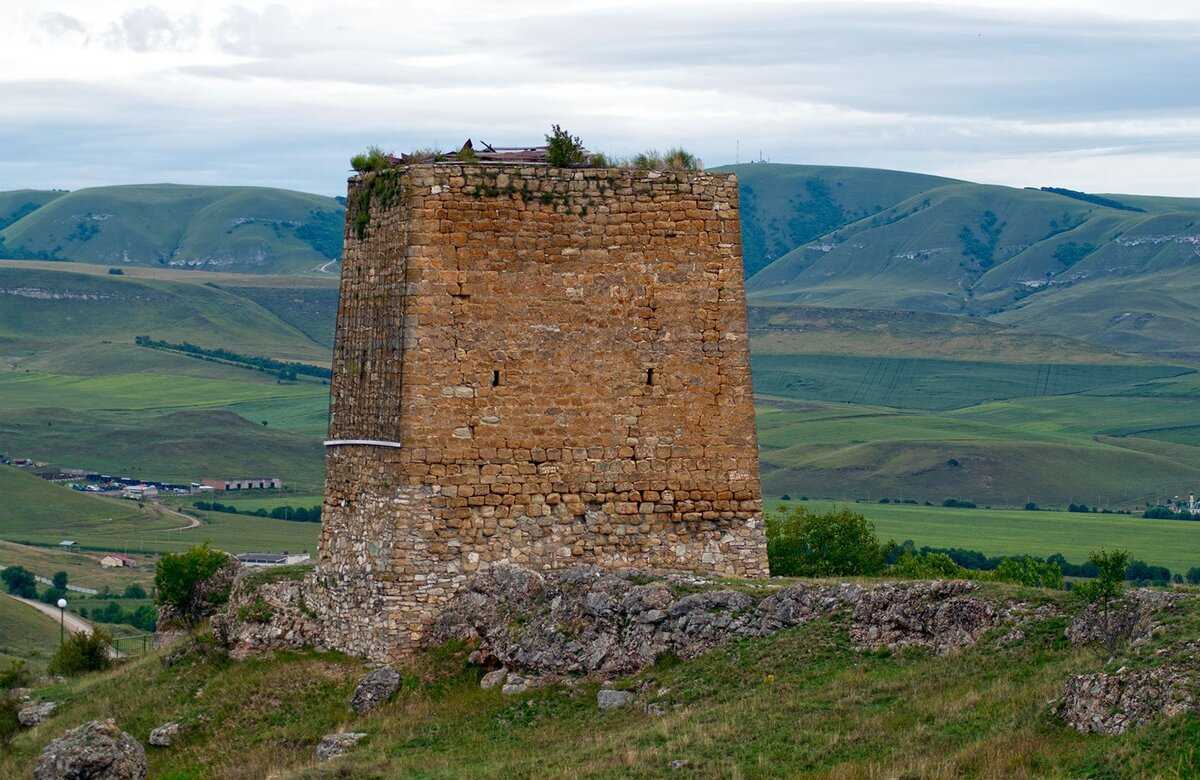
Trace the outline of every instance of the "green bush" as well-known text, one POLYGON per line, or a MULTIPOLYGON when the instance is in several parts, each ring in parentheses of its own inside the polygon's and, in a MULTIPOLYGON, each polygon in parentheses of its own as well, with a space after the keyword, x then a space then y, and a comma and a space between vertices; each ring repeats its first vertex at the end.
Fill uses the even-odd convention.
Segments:
POLYGON ((663 163, 665 168, 669 170, 688 171, 698 171, 703 169, 703 165, 701 160, 693 154, 680 147, 675 147, 668 150, 663 157, 663 163))
POLYGON ((556 167, 568 167, 586 162, 585 151, 581 139, 577 136, 573 136, 568 132, 556 124, 552 126, 551 134, 546 135, 548 163, 556 167))
POLYGON ((182 553, 162 555, 156 566, 155 583, 158 604, 172 609, 188 628, 192 628, 216 606, 228 600, 229 586, 216 590, 205 586, 207 581, 230 560, 225 553, 211 549, 207 544, 189 549, 182 553))
POLYGON ((1200 584, 1200 567, 1191 567, 1186 574, 1186 579, 1189 584, 1200 584))
POLYGON ((767 536, 770 573, 780 576, 846 576, 879 574, 884 568, 884 554, 872 524, 861 515, 843 509, 821 514, 812 513, 805 507, 795 507, 789 512, 770 513, 767 518, 767 536))
POLYGON ((24 687, 28 686, 32 680, 32 676, 27 667, 24 661, 15 659, 9 662, 7 667, 0 671, 0 691, 5 691, 13 688, 24 687))
POLYGON ((6 745, 21 728, 18 717, 18 712, 22 703, 9 696, 0 696, 0 746, 6 745))
POLYGON ((996 569, 994 575, 996 580, 1016 583, 1028 586, 1063 589, 1063 571, 1057 563, 1044 561, 1028 556, 1005 557, 996 569))
POLYGON ((138 583, 131 583, 123 590, 122 598, 131 599, 142 599, 147 597, 147 594, 144 588, 138 583))
POLYGON ((51 659, 48 669, 49 673, 68 676, 107 669, 112 665, 111 651, 112 643, 110 635, 102 629, 96 627, 91 633, 81 632, 70 635, 60 646, 51 659))
POLYGON ((67 594, 66 590, 51 586, 44 591, 39 598, 44 603, 54 606, 60 598, 64 598, 67 594))
POLYGON ((932 579, 963 578, 968 576, 968 572, 945 553, 935 552, 914 553, 906 550, 895 563, 887 569, 887 575, 915 579, 932 579))
POLYGON ((356 172, 363 173, 378 171, 386 169, 391 166, 388 155, 380 148, 376 146, 370 146, 365 153, 358 154, 352 157, 350 162, 351 166, 356 172))

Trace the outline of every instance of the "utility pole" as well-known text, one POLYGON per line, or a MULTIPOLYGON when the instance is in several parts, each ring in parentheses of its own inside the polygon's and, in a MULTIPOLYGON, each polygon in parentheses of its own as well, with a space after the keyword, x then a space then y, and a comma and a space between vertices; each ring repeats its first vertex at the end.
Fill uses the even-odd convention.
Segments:
POLYGON ((60 597, 57 601, 57 605, 60 610, 60 649, 65 642, 65 609, 67 605, 66 599, 60 597))

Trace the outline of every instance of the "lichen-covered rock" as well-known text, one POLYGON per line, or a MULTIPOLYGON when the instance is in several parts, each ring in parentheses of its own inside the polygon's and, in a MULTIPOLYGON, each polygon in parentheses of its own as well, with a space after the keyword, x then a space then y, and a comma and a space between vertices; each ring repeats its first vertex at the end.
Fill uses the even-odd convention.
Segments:
POLYGON ((487 673, 480 679, 480 687, 485 690, 494 688, 503 685, 508 675, 508 670, 502 668, 487 673))
MULTIPOLYGON (((235 580, 243 568, 240 562, 233 555, 226 555, 223 563, 213 574, 197 584, 193 601, 197 607, 196 619, 208 617, 218 612, 227 601, 235 580)), ((159 605, 156 627, 158 632, 171 633, 188 628, 187 622, 170 605, 159 605)))
POLYGON ((151 731, 148 741, 150 745, 158 747, 167 747, 171 745, 181 729, 179 722, 169 722, 158 727, 151 731))
POLYGON ((1075 645, 1114 641, 1128 641, 1136 644, 1149 638, 1157 626, 1154 616, 1161 611, 1174 609, 1187 595, 1147 589, 1135 589, 1127 592, 1119 599, 1110 604, 1106 612, 1102 604, 1090 604, 1074 618, 1066 630, 1066 637, 1075 645))
POLYGON ((289 567, 279 571, 243 571, 234 581, 228 601, 223 610, 213 616, 211 623, 214 635, 228 650, 231 657, 238 659, 278 650, 322 647, 322 627, 319 617, 305 598, 311 586, 309 570, 289 567))
POLYGON ((629 691, 609 689, 601 689, 597 695, 597 705, 600 710, 609 710, 627 707, 631 705, 635 699, 635 694, 629 691))
POLYGON ((57 703, 50 701, 43 702, 33 702, 26 704, 19 709, 17 715, 18 721, 22 727, 31 728, 39 724, 50 717, 55 711, 57 707, 57 703))
POLYGON ((396 670, 385 666, 371 672, 358 683, 352 696, 350 706, 357 714, 364 714, 383 704, 394 695, 401 685, 401 676, 396 670))
POLYGON ((49 743, 43 751, 34 770, 34 780, 144 780, 147 776, 147 767, 144 749, 134 738, 119 729, 115 722, 111 719, 89 721, 49 743))
POLYGON ((969 595, 978 588, 975 584, 960 580, 902 583, 885 583, 864 591, 856 603, 850 634, 851 641, 861 649, 897 649, 908 646, 924 647, 943 654, 974 644, 982 634, 997 623, 997 614, 992 605, 982 599, 969 595))
POLYGON ((344 755, 368 735, 366 733, 358 732, 339 732, 325 735, 316 748, 316 756, 319 761, 326 761, 344 755))
POLYGON ((608 572, 593 566, 580 566, 542 574, 506 563, 482 571, 445 611, 429 635, 434 643, 454 638, 479 640, 482 656, 493 658, 507 668, 541 675, 620 674, 642 669, 666 652, 688 659, 735 638, 761 636, 808 621, 854 603, 862 595, 862 588, 852 585, 798 584, 761 597, 733 590, 714 590, 679 595, 679 591, 695 589, 695 578, 687 575, 608 572))
POLYGON ((1067 682, 1058 709, 1059 716, 1075 729, 1083 733, 1119 734, 1160 716, 1171 717, 1195 709, 1195 685, 1186 675, 1172 668, 1160 668, 1132 671, 1123 669, 1113 674, 1099 673, 1072 676, 1067 682))

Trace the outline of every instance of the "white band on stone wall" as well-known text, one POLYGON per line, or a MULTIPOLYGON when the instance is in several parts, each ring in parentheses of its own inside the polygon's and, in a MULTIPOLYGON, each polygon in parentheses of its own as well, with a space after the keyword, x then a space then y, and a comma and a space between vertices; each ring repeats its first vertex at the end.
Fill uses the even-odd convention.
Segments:
POLYGON ((362 439, 336 439, 324 441, 324 446, 328 447, 346 445, 360 445, 375 446, 395 448, 403 448, 402 444, 398 442, 378 440, 362 439))

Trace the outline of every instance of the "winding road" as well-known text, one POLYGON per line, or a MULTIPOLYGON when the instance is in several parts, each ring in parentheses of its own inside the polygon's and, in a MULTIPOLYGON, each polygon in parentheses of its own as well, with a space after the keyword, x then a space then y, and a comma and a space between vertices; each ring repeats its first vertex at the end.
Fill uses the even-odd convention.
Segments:
MULTIPOLYGON (((64 612, 62 616, 65 629, 72 633, 92 633, 93 627, 90 622, 70 612, 64 612)), ((20 597, 10 594, 5 594, 10 598, 34 608, 50 617, 56 622, 61 618, 57 606, 50 605, 31 599, 20 597)))

